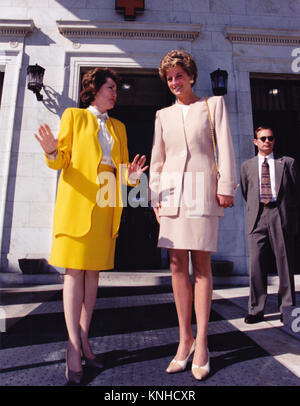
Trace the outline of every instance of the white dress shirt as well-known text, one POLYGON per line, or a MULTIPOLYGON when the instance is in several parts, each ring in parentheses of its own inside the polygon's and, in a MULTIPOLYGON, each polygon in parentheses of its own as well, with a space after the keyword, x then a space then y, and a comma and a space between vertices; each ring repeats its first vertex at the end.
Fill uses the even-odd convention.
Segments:
POLYGON ((265 157, 258 153, 258 159, 259 179, 259 192, 260 194, 261 186, 261 170, 262 164, 266 158, 269 166, 270 179, 271 183, 272 200, 270 201, 274 201, 276 200, 275 181, 275 171, 274 156, 273 151, 271 154, 266 157, 265 157))
POLYGON ((111 152, 114 141, 112 137, 109 133, 106 127, 106 120, 108 119, 108 115, 107 112, 102 114, 98 110, 95 106, 90 105, 87 109, 93 114, 97 117, 97 119, 100 129, 98 133, 98 138, 102 151, 102 158, 101 163, 104 164, 111 166, 115 168, 114 162, 113 161, 111 157, 111 152))

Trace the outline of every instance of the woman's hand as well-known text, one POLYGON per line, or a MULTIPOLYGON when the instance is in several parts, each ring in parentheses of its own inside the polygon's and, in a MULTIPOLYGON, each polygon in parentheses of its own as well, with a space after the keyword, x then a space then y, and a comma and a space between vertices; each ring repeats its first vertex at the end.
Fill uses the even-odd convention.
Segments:
POLYGON ((160 224, 159 208, 161 207, 161 204, 160 201, 156 207, 153 207, 154 212, 156 217, 157 222, 160 224))
POLYGON ((131 183, 136 183, 139 178, 140 178, 141 174, 147 170, 149 166, 144 166, 144 165, 146 161, 146 156, 144 155, 140 157, 139 158, 139 154, 137 154, 132 162, 128 166, 128 177, 131 183))
POLYGON ((50 127, 46 124, 40 126, 38 131, 39 135, 35 134, 34 135, 35 137, 42 147, 46 154, 50 154, 54 153, 57 149, 58 140, 54 138, 54 136, 51 131, 50 127))
POLYGON ((220 206, 226 208, 230 208, 234 206, 234 200, 233 196, 230 196, 217 194, 217 199, 220 206))

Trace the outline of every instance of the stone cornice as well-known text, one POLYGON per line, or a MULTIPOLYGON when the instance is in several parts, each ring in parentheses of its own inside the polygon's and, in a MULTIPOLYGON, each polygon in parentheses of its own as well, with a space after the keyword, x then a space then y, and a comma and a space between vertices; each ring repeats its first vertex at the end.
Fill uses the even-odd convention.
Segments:
POLYGON ((233 43, 243 43, 259 45, 265 45, 288 46, 296 46, 300 45, 300 30, 272 29, 274 28, 250 28, 242 27, 226 26, 224 32, 225 37, 233 43))
POLYGON ((67 38, 96 38, 119 39, 161 40, 192 41, 198 38, 202 25, 198 24, 181 24, 149 23, 127 22, 120 22, 84 21, 57 21, 57 26, 60 33, 67 38))
POLYGON ((25 20, 5 19, 0 19, 0 36, 9 37, 25 37, 27 34, 32 32, 34 28, 34 22, 31 20, 25 20))

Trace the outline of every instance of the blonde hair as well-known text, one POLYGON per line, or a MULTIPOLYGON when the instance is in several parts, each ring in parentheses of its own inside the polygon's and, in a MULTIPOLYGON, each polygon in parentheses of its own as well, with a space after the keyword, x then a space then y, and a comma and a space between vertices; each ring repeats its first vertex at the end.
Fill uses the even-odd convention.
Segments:
POLYGON ((174 67, 178 65, 182 67, 185 72, 191 77, 193 77, 192 87, 195 83, 197 78, 197 68, 196 64, 194 60, 190 54, 183 50, 173 50, 168 52, 161 61, 158 71, 159 71, 159 75, 162 81, 166 82, 166 76, 167 70, 174 67))

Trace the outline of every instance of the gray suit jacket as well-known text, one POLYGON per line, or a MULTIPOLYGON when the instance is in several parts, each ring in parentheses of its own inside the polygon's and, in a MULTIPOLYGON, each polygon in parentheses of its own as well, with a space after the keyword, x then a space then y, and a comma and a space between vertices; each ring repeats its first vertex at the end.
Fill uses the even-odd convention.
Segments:
MULTIPOLYGON (((299 209, 298 205, 300 201, 300 174, 294 159, 286 156, 280 157, 275 157, 275 178, 276 200, 281 220, 283 230, 289 234, 296 234, 298 230, 298 213, 299 209)), ((258 156, 243 162, 241 169, 241 187, 242 193, 246 201, 246 212, 247 230, 249 234, 253 232, 259 211, 259 185, 258 156)))

